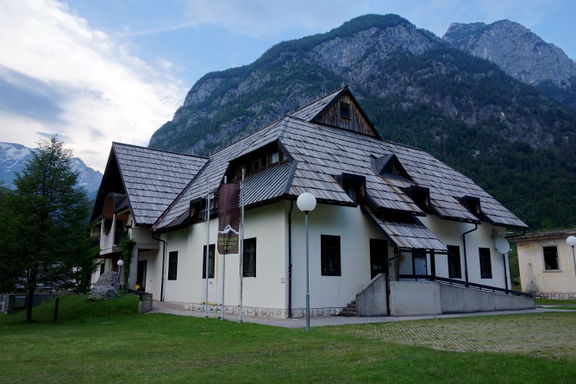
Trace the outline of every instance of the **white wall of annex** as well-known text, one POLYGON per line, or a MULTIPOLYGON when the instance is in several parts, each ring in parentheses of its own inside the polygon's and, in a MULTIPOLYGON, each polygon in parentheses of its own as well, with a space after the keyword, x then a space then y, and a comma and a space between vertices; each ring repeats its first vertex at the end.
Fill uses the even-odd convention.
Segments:
POLYGON ((571 247, 567 245, 565 238, 556 239, 536 240, 518 243, 518 255, 520 274, 522 289, 529 292, 549 294, 552 293, 576 293, 576 274, 571 247), (545 270, 543 250, 545 246, 557 246, 559 270, 545 270))
MULTIPOLYGON (((318 204, 315 210, 309 214, 310 280, 310 286, 311 308, 345 307, 371 280, 370 259, 370 239, 386 239, 383 234, 368 217, 361 212, 360 208, 322 204, 318 204), (340 236, 341 246, 341 276, 321 276, 321 235, 335 235, 340 236)), ((292 218, 293 226, 293 238, 292 242, 293 256, 293 310, 305 308, 305 245, 304 214, 298 210, 295 205, 292 218)), ((389 247, 389 256, 393 257, 393 250, 389 247)))

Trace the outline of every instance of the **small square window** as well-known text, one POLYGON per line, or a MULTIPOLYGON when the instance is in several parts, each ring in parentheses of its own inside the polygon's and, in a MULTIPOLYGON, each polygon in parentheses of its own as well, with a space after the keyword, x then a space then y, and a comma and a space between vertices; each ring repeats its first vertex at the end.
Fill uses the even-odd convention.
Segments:
POLYGON ((275 164, 279 162, 280 160, 280 152, 276 151, 271 154, 270 161, 271 164, 275 164))
POLYGON ((340 117, 343 119, 350 120, 351 118, 351 108, 349 103, 344 102, 340 102, 340 117))
POLYGON ((559 263, 558 258, 557 247, 555 246, 547 246, 543 248, 544 264, 545 270, 559 270, 559 263))

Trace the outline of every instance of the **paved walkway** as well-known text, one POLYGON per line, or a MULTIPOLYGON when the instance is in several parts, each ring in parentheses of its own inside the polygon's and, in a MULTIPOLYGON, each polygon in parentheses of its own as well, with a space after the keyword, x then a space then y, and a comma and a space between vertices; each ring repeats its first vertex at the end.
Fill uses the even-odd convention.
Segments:
MULTIPOLYGON (((343 317, 339 316, 317 317, 311 319, 311 327, 344 325, 351 324, 359 324, 380 323, 430 319, 453 318, 481 316, 487 316, 530 313, 557 312, 564 312, 564 310, 556 310, 552 309, 536 308, 537 309, 508 311, 483 312, 456 314, 450 314, 430 316, 388 317, 343 317)), ((253 323, 272 326, 288 328, 305 328, 305 319, 285 319, 265 318, 244 316, 243 321, 249 323, 253 323)), ((177 304, 155 301, 153 302, 153 310, 147 313, 164 313, 184 316, 199 317, 204 317, 204 312, 188 310, 177 304)), ((225 320, 234 321, 239 322, 239 317, 237 314, 233 315, 225 315, 225 320)), ((219 318, 219 313, 212 312, 208 312, 208 318, 219 318)))

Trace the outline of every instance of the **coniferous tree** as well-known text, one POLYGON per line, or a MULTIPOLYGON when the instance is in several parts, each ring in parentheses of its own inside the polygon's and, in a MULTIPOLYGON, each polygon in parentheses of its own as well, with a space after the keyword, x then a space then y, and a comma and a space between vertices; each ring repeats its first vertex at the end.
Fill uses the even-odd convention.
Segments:
POLYGON ((64 148, 63 142, 55 137, 40 143, 22 172, 15 180, 16 190, 12 192, 4 191, 0 193, 0 230, 2 234, 0 242, 0 289, 5 290, 19 289, 26 291, 26 320, 32 322, 32 310, 34 294, 39 289, 82 289, 87 287, 93 267, 91 243, 88 234, 88 205, 84 191, 76 185, 78 175, 71 169, 71 152, 64 148))

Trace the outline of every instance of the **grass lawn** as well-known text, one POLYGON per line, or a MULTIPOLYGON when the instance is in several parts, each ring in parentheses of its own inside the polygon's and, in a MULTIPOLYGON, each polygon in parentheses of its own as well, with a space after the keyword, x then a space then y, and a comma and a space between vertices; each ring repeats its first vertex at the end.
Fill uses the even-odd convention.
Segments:
POLYGON ((536 304, 539 305, 572 305, 576 306, 576 300, 562 300, 542 299, 536 299, 536 304))
POLYGON ((160 314, 135 315, 136 298, 126 295, 112 303, 88 303, 84 297, 64 297, 61 302, 60 323, 50 323, 52 306, 49 302, 35 309, 36 324, 22 323, 23 314, 0 315, 0 383, 307 383, 546 383, 576 383, 576 341, 573 334, 561 334, 576 322, 576 313, 560 313, 473 318, 317 328, 308 333, 301 329, 286 329, 211 319, 201 319, 160 314), (504 344, 517 343, 535 336, 543 327, 530 327, 535 323, 545 326, 569 340, 562 348, 562 353, 556 354, 526 349, 517 351, 491 352, 456 352, 405 344, 417 344, 421 337, 409 338, 410 334, 425 334, 427 329, 444 329, 434 331, 434 339, 442 338, 452 330, 464 338, 482 338, 482 334, 466 334, 465 329, 486 329, 484 321, 491 321, 489 328, 510 330, 503 325, 511 322, 520 331, 502 340, 504 344), (390 336, 400 334, 399 341, 390 336))

